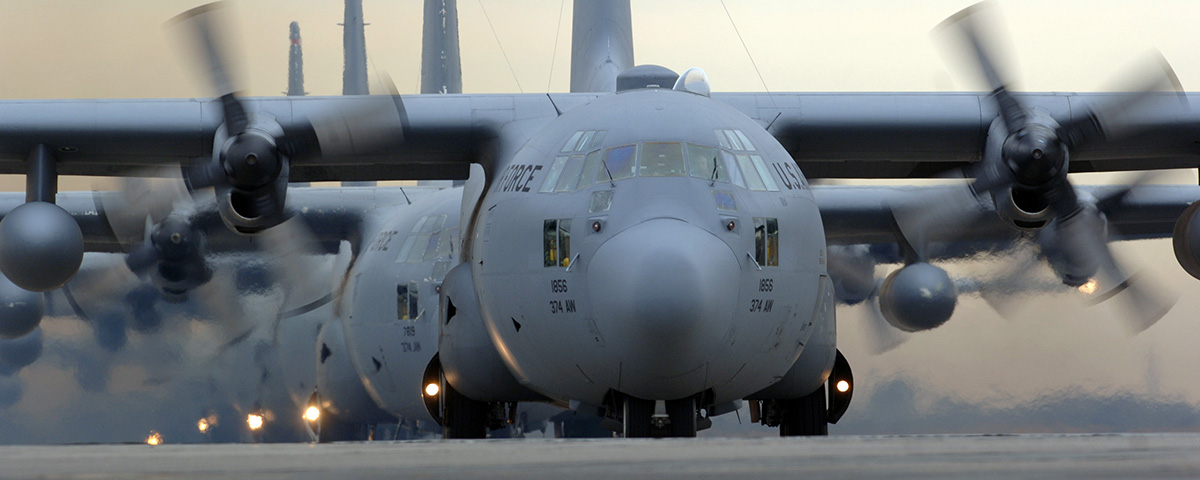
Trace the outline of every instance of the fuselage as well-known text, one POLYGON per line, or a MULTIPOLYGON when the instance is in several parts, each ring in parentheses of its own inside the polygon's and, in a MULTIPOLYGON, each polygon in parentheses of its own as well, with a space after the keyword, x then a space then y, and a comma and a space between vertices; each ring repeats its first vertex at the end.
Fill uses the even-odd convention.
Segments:
POLYGON ((669 400, 705 393, 716 403, 742 398, 777 382, 795 364, 812 332, 825 274, 825 242, 819 214, 808 185, 790 156, 764 128, 739 112, 706 96, 666 89, 641 89, 601 97, 567 112, 538 132, 507 162, 497 166, 472 228, 471 267, 484 323, 501 357, 521 384, 551 398, 599 405, 613 392, 649 399, 669 400))

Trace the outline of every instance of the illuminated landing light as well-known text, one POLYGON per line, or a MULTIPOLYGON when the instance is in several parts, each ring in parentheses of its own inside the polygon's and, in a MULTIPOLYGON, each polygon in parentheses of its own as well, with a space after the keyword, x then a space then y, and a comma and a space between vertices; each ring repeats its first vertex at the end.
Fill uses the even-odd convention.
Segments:
POLYGON ((436 396, 440 392, 440 388, 438 384, 434 383, 429 383, 425 388, 426 395, 431 397, 436 396))
POLYGON ((162 435, 155 431, 151 431, 150 435, 146 438, 145 443, 148 445, 153 446, 160 445, 163 441, 162 435))
POLYGON ((837 382, 836 387, 837 391, 841 393, 845 393, 849 391, 851 386, 849 382, 845 380, 841 380, 837 382))
POLYGON ((320 412, 318 408, 314 406, 309 406, 306 410, 304 414, 304 418, 308 421, 313 422, 317 421, 320 415, 320 412))
POLYGON ((1089 281, 1079 286, 1078 289, 1080 292, 1086 295, 1090 295, 1096 292, 1098 288, 1098 283, 1096 279, 1089 279, 1089 281))
POLYGON ((262 428, 264 421, 262 415, 252 413, 248 415, 247 420, 247 424, 251 430, 257 431, 262 428))
POLYGON ((209 430, 210 426, 209 422, 206 418, 202 418, 197 422, 197 427, 200 433, 205 433, 209 430))

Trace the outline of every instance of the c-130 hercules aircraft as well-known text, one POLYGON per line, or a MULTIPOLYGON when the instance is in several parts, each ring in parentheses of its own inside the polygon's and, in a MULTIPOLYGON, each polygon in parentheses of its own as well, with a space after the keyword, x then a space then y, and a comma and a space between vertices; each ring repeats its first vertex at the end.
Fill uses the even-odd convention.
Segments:
MULTIPOLYGON (((834 267, 845 255, 874 256, 841 246, 896 243, 905 265, 875 290, 889 328, 916 331, 937 327, 952 315, 957 290, 945 271, 928 263, 941 257, 946 244, 961 249, 1031 239, 1066 284, 1079 285, 1098 277, 1112 295, 1146 296, 1108 254, 1109 227, 1131 238, 1174 236, 1179 263, 1196 277, 1195 187, 1076 187, 1067 182, 1068 171, 1104 171, 1195 166, 1196 117, 1181 104, 1192 96, 1172 92, 1169 68, 1140 92, 1117 94, 1011 94, 973 26, 973 9, 953 17, 994 89, 989 94, 713 94, 703 72, 695 68, 678 75, 660 67, 633 67, 628 2, 576 3, 577 17, 607 19, 576 31, 575 54, 592 54, 591 70, 572 71, 573 89, 605 93, 239 99, 225 76, 208 6, 182 16, 197 27, 220 101, 60 101, 0 103, 0 172, 29 174, 30 203, 12 210, 0 225, 0 269, 17 285, 42 292, 69 280, 85 247, 108 248, 134 237, 109 227, 114 216, 156 218, 153 200, 70 214, 50 205, 55 174, 134 174, 132 166, 179 159, 186 191, 215 190, 220 217, 231 230, 252 237, 278 227, 291 215, 315 221, 329 212, 288 197, 287 181, 421 179, 464 179, 456 264, 435 288, 440 295, 438 354, 423 369, 430 414, 450 438, 480 437, 519 402, 550 402, 613 420, 625 436, 693 436, 712 416, 730 412, 747 399, 756 420, 780 426, 781 435, 821 435, 845 410, 854 387, 848 364, 836 351, 835 290, 872 291, 876 286, 850 273, 833 284, 834 267), (976 175, 969 188, 813 187, 804 176, 930 177, 967 165, 976 175)), ((388 230, 359 238, 345 233, 364 261, 373 252, 403 251, 404 233, 388 230)), ((1134 323, 1144 329, 1163 312, 1153 307, 1134 323)), ((234 248, 238 241, 213 241, 210 248, 234 248)))

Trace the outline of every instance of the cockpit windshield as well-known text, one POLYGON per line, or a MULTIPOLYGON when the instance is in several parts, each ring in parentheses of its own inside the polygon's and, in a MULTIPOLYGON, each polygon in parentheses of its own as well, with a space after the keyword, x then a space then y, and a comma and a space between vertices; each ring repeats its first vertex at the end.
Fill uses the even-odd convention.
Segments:
MULTIPOLYGON (((636 177, 682 177, 687 176, 708 180, 715 183, 731 183, 739 187, 757 191, 778 191, 778 187, 763 158, 743 132, 731 129, 715 131, 720 147, 684 142, 644 142, 599 149, 595 141, 588 138, 590 132, 582 132, 572 138, 550 166, 540 192, 545 193, 570 192, 586 188, 597 183, 608 183, 636 177)), ((604 135, 602 131, 591 136, 604 135)))

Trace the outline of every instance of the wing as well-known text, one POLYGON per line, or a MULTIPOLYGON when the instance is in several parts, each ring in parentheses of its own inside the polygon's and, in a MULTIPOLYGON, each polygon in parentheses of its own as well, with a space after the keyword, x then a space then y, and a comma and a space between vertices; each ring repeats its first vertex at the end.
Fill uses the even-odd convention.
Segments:
MULTIPOLYGON (((395 102, 396 108, 377 119, 376 132, 391 136, 384 140, 351 138, 335 150, 324 149, 317 155, 292 159, 291 182, 331 181, 441 179, 466 179, 469 163, 486 163, 503 144, 497 140, 503 135, 519 146, 533 129, 524 126, 554 119, 558 114, 554 103, 548 95, 439 95, 435 96, 313 97, 246 99, 246 109, 250 116, 270 120, 299 141, 317 142, 311 123, 323 123, 326 131, 335 131, 345 115, 374 111, 372 103, 395 102)), ((211 157, 222 118, 221 102, 203 99, 165 100, 73 100, 0 102, 0 173, 26 174, 26 159, 36 144, 46 144, 55 154, 60 175, 116 176, 135 175, 152 165, 187 163, 211 157)))
MULTIPOLYGON (((965 93, 746 93, 742 94, 713 94, 713 98, 723 101, 757 121, 779 140, 809 178, 930 178, 981 160, 991 123, 1000 115, 989 94, 965 93)), ((1194 145, 1200 138, 1200 114, 1184 108, 1137 108, 1122 113, 1123 126, 1137 133, 1071 150, 1070 172, 1097 172, 1195 167, 1200 159, 1194 145)), ((1045 113, 1062 125, 1087 121, 1090 107, 1116 103, 1126 94, 1100 93, 1071 94, 1049 93, 1045 94, 1013 94, 1024 106, 1045 113)), ((1157 101, 1178 103, 1179 96, 1164 93, 1157 101)), ((1200 100, 1200 96, 1191 93, 1185 97, 1190 101, 1200 100)))
MULTIPOLYGON (((895 244, 903 241, 893 215, 893 211, 912 205, 922 205, 926 198, 963 190, 961 186, 817 186, 811 187, 821 213, 828 245, 895 244)), ((1171 237, 1178 220, 1188 206, 1200 199, 1200 186, 1182 185, 1148 185, 1134 188, 1121 198, 1120 205, 1106 208, 1105 217, 1110 228, 1109 240, 1133 240, 1171 237)), ((1012 242, 1021 235, 1004 222, 990 201, 982 200, 974 219, 970 220, 972 227, 943 237, 929 239, 934 242, 959 242, 965 250, 974 244, 980 249, 999 243, 1012 242)), ((1112 185, 1078 186, 1090 202, 1112 197, 1125 190, 1124 186, 1112 185)))

